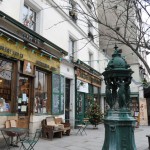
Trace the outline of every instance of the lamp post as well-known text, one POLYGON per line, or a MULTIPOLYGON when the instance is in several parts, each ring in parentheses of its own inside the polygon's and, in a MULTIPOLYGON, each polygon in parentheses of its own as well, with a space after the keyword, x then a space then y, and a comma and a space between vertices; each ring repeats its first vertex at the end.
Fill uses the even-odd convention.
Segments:
POLYGON ((112 58, 109 62, 103 73, 104 78, 106 86, 106 101, 108 104, 110 108, 107 112, 104 118, 105 132, 105 138, 102 150, 136 150, 135 142, 134 137, 134 130, 135 120, 131 115, 131 113, 129 109, 130 97, 130 85, 132 77, 131 76, 133 72, 130 68, 125 59, 121 56, 121 52, 119 51, 117 46, 114 46, 115 50, 112 56, 112 58))

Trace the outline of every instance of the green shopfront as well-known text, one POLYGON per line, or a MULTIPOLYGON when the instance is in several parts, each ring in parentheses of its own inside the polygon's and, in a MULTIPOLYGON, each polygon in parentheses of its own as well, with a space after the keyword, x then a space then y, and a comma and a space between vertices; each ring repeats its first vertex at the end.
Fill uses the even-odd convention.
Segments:
POLYGON ((87 109, 91 103, 92 104, 94 102, 98 102, 96 103, 100 104, 100 92, 101 82, 100 73, 99 73, 95 70, 92 69, 91 71, 88 70, 92 68, 90 67, 88 67, 88 69, 86 65, 86 71, 84 65, 84 63, 81 64, 75 67, 75 78, 76 82, 75 82, 76 87, 75 94, 76 92, 75 99, 75 125, 76 125, 82 121, 84 117, 85 119, 87 116, 86 111, 87 113, 87 109))

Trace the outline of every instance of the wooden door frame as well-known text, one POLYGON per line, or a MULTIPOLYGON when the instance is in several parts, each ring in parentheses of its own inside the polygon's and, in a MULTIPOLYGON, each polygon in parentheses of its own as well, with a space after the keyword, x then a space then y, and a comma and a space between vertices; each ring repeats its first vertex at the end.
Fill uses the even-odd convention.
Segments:
MULTIPOLYGON (((28 125, 27 125, 29 129, 30 115, 33 114, 33 109, 34 105, 33 107, 34 101, 34 77, 30 76, 20 73, 18 78, 18 82, 19 82, 19 78, 22 77, 28 78, 30 86, 29 87, 29 94, 28 109, 28 114, 27 112, 28 116, 27 114, 28 118, 28 125)), ((21 119, 21 116, 18 115, 18 119, 19 121, 19 116, 21 119)))
POLYGON ((71 80, 67 78, 65 80, 65 119, 69 119, 65 121, 69 122, 70 116, 70 86, 71 82, 70 84, 71 80), (67 81, 69 81, 69 87, 68 85, 69 89, 69 99, 66 95, 67 90, 66 92, 67 85, 67 81), (66 115, 68 115, 68 118, 66 118, 66 115), (66 108, 66 104, 68 107, 69 108, 66 108), (67 100, 68 100, 68 101, 67 102, 67 100), (68 104, 67 105, 67 103, 68 103, 68 104), (66 111, 66 109, 67 109, 67 110, 66 111))

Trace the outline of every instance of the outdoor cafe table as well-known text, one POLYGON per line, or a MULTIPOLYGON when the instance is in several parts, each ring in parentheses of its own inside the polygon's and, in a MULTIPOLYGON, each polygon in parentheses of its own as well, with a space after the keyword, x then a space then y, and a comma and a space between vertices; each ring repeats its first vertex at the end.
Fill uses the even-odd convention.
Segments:
MULTIPOLYGON (((6 143, 7 149, 9 150, 10 148, 10 144, 6 137, 7 134, 7 136, 12 137, 12 133, 14 138, 15 135, 19 141, 21 139, 20 136, 28 132, 30 130, 26 128, 10 127, 12 128, 0 128, 1 132, 6 143), (5 134, 6 132, 6 135, 5 134)), ((17 142, 19 142, 18 140, 17 142)))

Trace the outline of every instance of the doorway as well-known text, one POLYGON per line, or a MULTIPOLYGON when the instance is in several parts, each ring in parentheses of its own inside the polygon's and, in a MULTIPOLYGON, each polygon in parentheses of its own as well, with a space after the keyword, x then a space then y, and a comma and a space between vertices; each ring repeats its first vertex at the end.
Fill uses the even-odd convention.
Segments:
POLYGON ((70 116, 70 79, 66 79, 65 82, 65 86, 66 84, 65 89, 65 118, 66 122, 69 122, 70 116))
POLYGON ((74 119, 78 120, 74 123, 77 124, 75 125, 80 124, 84 117, 85 109, 84 105, 85 105, 84 101, 85 97, 85 94, 81 92, 77 92, 77 96, 76 107, 76 118, 74 119))
POLYGON ((18 127, 27 128, 29 128, 29 123, 30 113, 29 109, 30 111, 30 107, 31 91, 32 91, 31 86, 31 78, 30 78, 26 76, 20 76, 19 79, 19 83, 18 98, 18 127))

